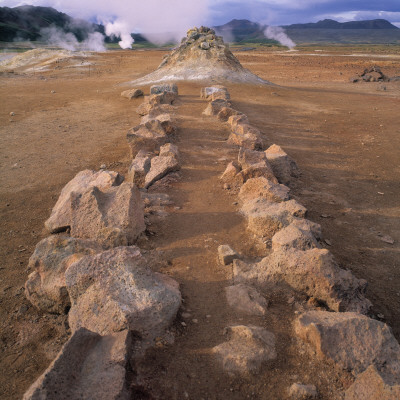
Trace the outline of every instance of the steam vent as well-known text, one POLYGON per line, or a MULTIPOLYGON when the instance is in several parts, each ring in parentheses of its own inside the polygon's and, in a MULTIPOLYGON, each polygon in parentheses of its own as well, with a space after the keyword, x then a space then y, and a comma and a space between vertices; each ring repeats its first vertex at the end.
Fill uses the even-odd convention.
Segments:
POLYGON ((198 80, 227 81, 244 83, 263 84, 269 84, 269 82, 262 79, 243 67, 224 42, 222 37, 216 35, 214 30, 206 27, 192 28, 187 32, 187 36, 183 38, 180 45, 164 58, 157 70, 133 82, 136 84, 143 84, 160 82, 165 81, 190 80, 198 80))

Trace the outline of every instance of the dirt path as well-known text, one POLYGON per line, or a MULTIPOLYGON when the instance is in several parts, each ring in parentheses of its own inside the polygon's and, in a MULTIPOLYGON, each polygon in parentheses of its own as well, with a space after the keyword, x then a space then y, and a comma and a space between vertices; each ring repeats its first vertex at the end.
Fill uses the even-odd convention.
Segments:
MULTIPOLYGON (((222 266, 217 259, 217 247, 227 243, 244 256, 254 259, 265 254, 267 250, 258 246, 246 230, 245 220, 238 212, 236 197, 224 188, 219 178, 229 161, 237 158, 237 149, 226 144, 230 130, 215 118, 202 116, 206 103, 193 94, 194 87, 185 90, 178 110, 179 130, 177 144, 182 154, 182 168, 179 180, 168 187, 167 192, 173 203, 166 218, 150 224, 150 228, 155 235, 151 240, 152 247, 161 252, 168 265, 160 270, 179 281, 184 301, 180 315, 174 327, 176 337, 174 345, 148 351, 147 356, 137 365, 140 384, 134 388, 139 398, 190 399, 232 399, 255 398, 275 399, 283 397, 289 382, 293 384, 297 380, 318 382, 323 394, 333 399, 342 387, 344 377, 337 375, 319 362, 311 361, 305 353, 299 354, 299 344, 292 337, 293 308, 287 303, 292 292, 277 290, 268 297, 269 305, 267 315, 263 317, 251 316, 235 311, 227 304, 224 288, 233 284, 231 266, 222 266), (226 340, 223 329, 228 325, 260 325, 273 332, 277 339, 278 358, 264 367, 257 375, 237 378, 226 374, 210 349, 226 340)), ((157 184, 150 192, 158 192, 157 184)))

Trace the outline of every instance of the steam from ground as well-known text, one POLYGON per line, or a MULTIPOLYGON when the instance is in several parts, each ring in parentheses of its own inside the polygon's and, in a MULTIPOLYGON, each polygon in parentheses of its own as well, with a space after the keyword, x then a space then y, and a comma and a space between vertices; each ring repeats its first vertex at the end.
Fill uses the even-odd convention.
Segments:
POLYGON ((121 39, 119 42, 119 44, 122 49, 126 49, 131 48, 132 44, 134 41, 130 33, 129 26, 127 23, 120 21, 114 22, 108 22, 105 27, 105 31, 108 36, 115 37, 120 37, 121 39))
POLYGON ((98 52, 106 50, 104 46, 104 36, 99 32, 95 32, 89 33, 87 39, 81 42, 78 41, 74 34, 69 32, 67 33, 60 29, 54 26, 49 27, 41 29, 40 33, 42 37, 48 45, 59 47, 68 50, 72 51, 83 50, 90 51, 94 51, 98 52))
POLYGON ((296 45, 289 37, 285 32, 283 28, 278 26, 269 26, 265 29, 264 34, 265 36, 270 39, 276 40, 282 44, 282 45, 286 46, 291 49, 295 47, 296 45))

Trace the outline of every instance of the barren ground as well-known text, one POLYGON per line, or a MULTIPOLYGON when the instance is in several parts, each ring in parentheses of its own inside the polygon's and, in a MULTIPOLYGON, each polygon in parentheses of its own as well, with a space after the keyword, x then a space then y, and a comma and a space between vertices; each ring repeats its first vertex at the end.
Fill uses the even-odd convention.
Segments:
MULTIPOLYGON (((320 52, 295 53, 245 52, 236 54, 244 66, 261 77, 281 86, 228 85, 234 107, 248 115, 250 122, 262 131, 268 144, 280 144, 297 162, 303 174, 292 186, 292 194, 309 209, 309 219, 321 223, 328 247, 342 266, 369 282, 367 297, 373 302, 373 315, 389 324, 400 340, 400 220, 400 122, 400 82, 351 84, 348 79, 372 64, 378 64, 388 76, 400 75, 400 57, 389 50, 385 56, 322 56, 320 52), (394 245, 383 241, 387 235, 394 240, 394 245)), ((217 245, 228 243, 247 256, 256 256, 259 251, 245 230, 245 223, 237 212, 236 198, 223 189, 218 177, 237 152, 225 144, 229 131, 219 121, 200 115, 206 104, 199 97, 200 83, 178 83, 180 96, 177 112, 179 131, 176 141, 183 155, 182 168, 178 179, 154 187, 151 191, 169 193, 173 202, 165 219, 150 218, 148 247, 161 250, 166 263, 162 271, 179 280, 185 302, 183 311, 192 315, 186 320, 180 315, 175 327, 176 340, 174 345, 150 351, 138 368, 143 377, 135 398, 190 399, 282 399, 288 384, 297 381, 316 384, 323 399, 332 399, 352 381, 344 373, 322 364, 303 351, 291 335, 293 314, 289 309, 286 298, 278 292, 271 295, 268 316, 262 319, 237 316, 225 303, 223 288, 231 282, 231 270, 216 263, 217 245), (210 348, 222 341, 222 329, 232 323, 250 323, 263 326, 276 333, 278 358, 255 377, 233 378, 223 375, 210 356, 210 348)), ((155 70, 164 53, 159 51, 118 51, 92 57, 92 67, 70 68, 60 63, 46 72, 0 74, 0 209, 1 227, 0 252, 2 261, 0 267, 0 398, 17 400, 49 364, 70 334, 66 317, 41 314, 25 299, 23 287, 28 274, 26 266, 37 242, 45 236, 43 225, 63 186, 79 171, 86 168, 97 169, 103 164, 124 174, 129 164, 129 152, 125 137, 126 131, 140 121, 134 109, 143 101, 122 99, 120 84, 155 70)), ((307 300, 299 297, 296 302, 301 305, 307 300)), ((352 54, 343 47, 342 54, 352 54)))

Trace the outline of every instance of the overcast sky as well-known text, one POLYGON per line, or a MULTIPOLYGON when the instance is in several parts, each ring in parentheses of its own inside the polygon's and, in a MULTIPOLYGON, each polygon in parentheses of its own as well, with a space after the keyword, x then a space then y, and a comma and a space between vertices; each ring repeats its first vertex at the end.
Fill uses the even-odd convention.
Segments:
POLYGON ((293 23, 315 22, 321 19, 330 18, 340 21, 383 18, 400 27, 400 0, 33 0, 29 1, 13 0, 0 0, 0 6, 12 7, 24 4, 50 6, 76 17, 90 18, 99 22, 114 20, 121 20, 137 30, 142 29, 149 29, 149 25, 158 26, 162 29, 175 29, 178 21, 178 29, 200 24, 217 25, 223 24, 234 18, 239 19, 249 19, 253 21, 274 25, 285 25, 293 23))

